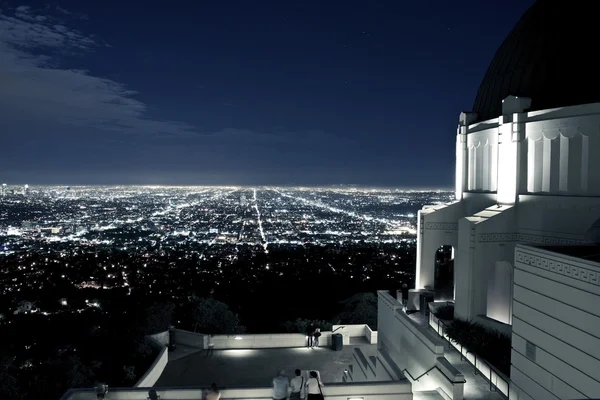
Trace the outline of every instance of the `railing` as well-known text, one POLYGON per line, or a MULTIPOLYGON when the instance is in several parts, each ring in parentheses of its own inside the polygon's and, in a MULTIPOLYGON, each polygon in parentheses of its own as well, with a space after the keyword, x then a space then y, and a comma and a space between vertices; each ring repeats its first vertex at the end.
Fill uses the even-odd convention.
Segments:
POLYGON ((405 372, 410 376, 413 381, 419 381, 419 379, 427 374, 431 371, 437 367, 435 366, 432 367, 417 377, 416 378, 412 376, 412 374, 406 369, 402 370, 403 374, 405 372))
MULTIPOLYGON (((489 390, 493 392, 498 392, 497 388, 493 385, 492 381, 492 377, 493 367, 485 361, 480 359, 479 361, 484 363, 488 368, 490 372, 489 380, 485 375, 481 375, 484 376, 489 382, 489 390)), ((466 354, 467 356, 470 352, 474 357, 474 363, 473 365, 474 375, 478 375, 480 372, 477 367, 477 354, 467 349, 466 354)), ((461 361, 463 360, 462 351, 461 352, 461 361)), ((469 361, 467 357, 463 358, 466 359, 470 364, 470 359, 469 361)), ((462 344, 461 346, 461 351, 462 349, 462 344)))
POLYGON ((437 325, 437 334, 460 352, 460 360, 466 360, 474 369, 474 374, 479 375, 489 382, 490 391, 498 393, 504 398, 508 399, 509 391, 509 384, 510 380, 504 377, 504 374, 495 367, 479 357, 477 357, 477 354, 469 350, 464 348, 462 343, 454 342, 447 337, 444 332, 445 324, 441 320, 430 313, 430 325, 431 327, 433 318, 435 318, 437 325), (478 364, 483 364, 488 368, 489 374, 484 374, 481 368, 478 367, 478 364), (496 382, 499 380, 504 384, 506 391, 502 390, 494 380, 494 374, 496 378, 496 382), (473 361, 472 363, 468 356, 470 353, 473 357, 473 361), (440 332, 440 322, 442 326, 442 332, 440 332))
POLYGON ((454 381, 449 378, 437 365, 435 365, 420 375, 416 378, 414 378, 410 372, 406 369, 402 370, 403 374, 405 372, 409 375, 412 380, 418 382, 422 377, 426 375, 430 372, 435 369, 437 369, 444 378, 453 386, 456 384, 463 384, 467 382, 464 378, 462 381, 454 381))

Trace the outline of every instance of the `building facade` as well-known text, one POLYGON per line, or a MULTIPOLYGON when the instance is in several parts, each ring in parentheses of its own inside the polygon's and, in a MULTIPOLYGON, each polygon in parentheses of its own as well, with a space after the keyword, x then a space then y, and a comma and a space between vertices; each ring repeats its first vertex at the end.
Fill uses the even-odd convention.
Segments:
MULTIPOLYGON (((444 206, 426 207, 418 213, 417 285, 409 294, 407 310, 422 309, 424 296, 436 295, 436 300, 454 301, 455 318, 478 322, 512 334, 510 399, 568 399, 600 397, 600 312, 597 307, 600 291, 599 264, 578 258, 582 252, 598 250, 600 219, 600 77, 587 62, 585 49, 596 45, 600 36, 594 29, 592 4, 579 1, 538 0, 524 15, 498 50, 477 93, 473 111, 460 113, 456 139, 456 202, 444 206), (436 252, 442 246, 452 246, 454 250, 454 295, 441 298, 437 273, 436 252)), ((389 336, 380 328, 380 338, 389 336)))

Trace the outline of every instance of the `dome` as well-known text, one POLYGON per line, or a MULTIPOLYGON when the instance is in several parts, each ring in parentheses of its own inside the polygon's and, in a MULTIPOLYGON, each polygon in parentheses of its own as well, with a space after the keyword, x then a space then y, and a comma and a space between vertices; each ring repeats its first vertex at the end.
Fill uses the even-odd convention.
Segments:
POLYGON ((484 120, 498 117, 502 111, 502 100, 510 95, 528 97, 532 100, 529 111, 590 103, 600 102, 600 65, 597 61, 597 49, 600 42, 600 30, 597 26, 597 5, 595 1, 587 0, 537 0, 524 14, 497 51, 478 90, 472 111, 478 113, 477 120, 484 120))

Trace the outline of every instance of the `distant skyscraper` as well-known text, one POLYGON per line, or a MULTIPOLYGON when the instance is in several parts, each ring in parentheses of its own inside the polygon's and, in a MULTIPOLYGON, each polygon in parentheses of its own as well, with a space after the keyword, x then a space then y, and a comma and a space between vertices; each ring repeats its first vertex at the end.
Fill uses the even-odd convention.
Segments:
POLYGON ((3 183, 5 184, 2 184, 1 195, 4 196, 5 196, 7 188, 7 184, 3 183))
POLYGON ((243 208, 244 207, 247 205, 247 199, 245 195, 246 194, 242 194, 240 197, 240 204, 243 208))
POLYGON ((29 186, 26 184, 25 183, 23 190, 23 195, 26 196, 29 194, 29 186))

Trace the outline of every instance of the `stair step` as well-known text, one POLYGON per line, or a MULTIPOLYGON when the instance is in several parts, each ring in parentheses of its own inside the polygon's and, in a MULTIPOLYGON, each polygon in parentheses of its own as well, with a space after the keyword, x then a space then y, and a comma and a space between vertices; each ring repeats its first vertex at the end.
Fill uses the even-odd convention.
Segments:
POLYGON ((442 395, 435 390, 431 390, 433 391, 427 391, 413 392, 413 400, 446 400, 442 395))

